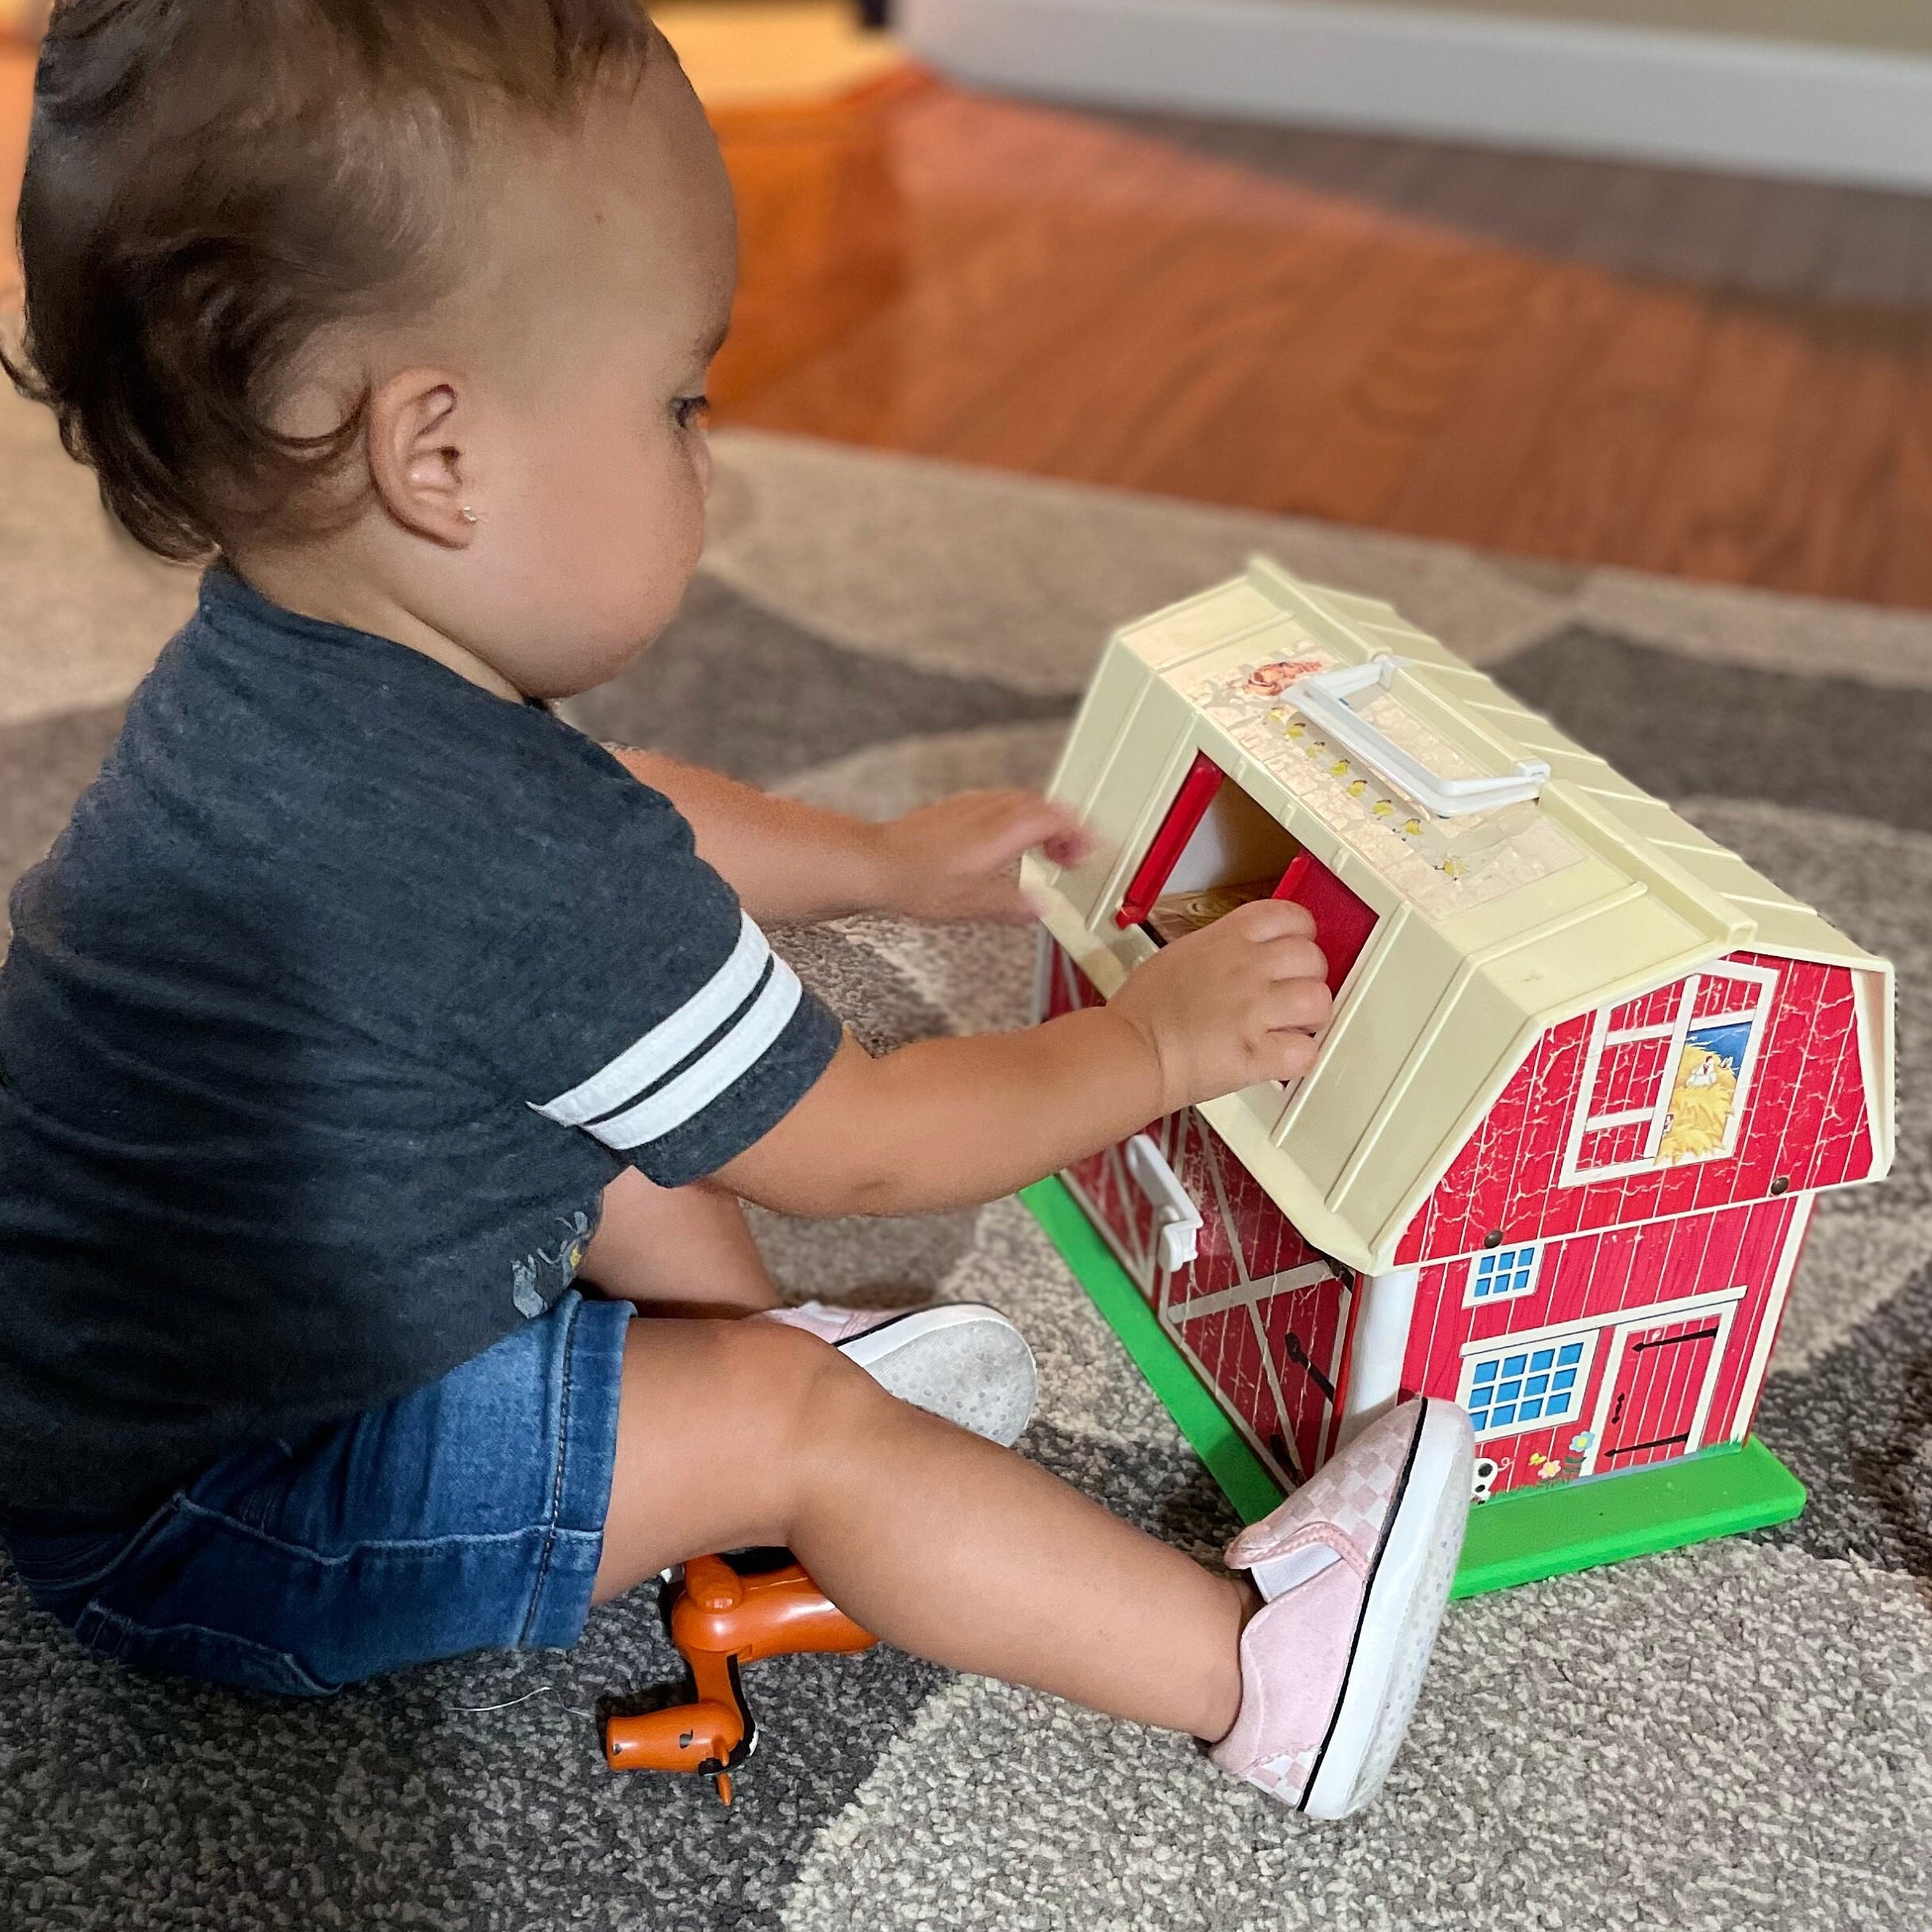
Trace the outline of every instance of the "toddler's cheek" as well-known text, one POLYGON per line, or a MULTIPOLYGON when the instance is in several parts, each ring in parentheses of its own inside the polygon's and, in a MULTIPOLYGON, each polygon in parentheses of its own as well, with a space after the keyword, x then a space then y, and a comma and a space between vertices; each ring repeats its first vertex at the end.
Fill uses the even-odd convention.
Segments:
POLYGON ((615 676, 671 620, 699 557, 704 535, 702 481, 687 449, 667 448, 614 461, 609 450, 585 450, 580 440, 554 437, 526 467, 488 533, 492 552, 479 622, 495 639, 507 673, 525 690, 548 697, 567 695, 615 676))
POLYGON ((599 637, 610 648, 626 656, 657 635, 674 618, 702 551, 703 535, 703 500, 689 488, 660 494, 629 518, 584 524, 576 536, 576 588, 584 635, 599 637))
POLYGON ((703 549, 704 530, 703 497, 687 475, 636 504, 635 514, 604 532, 607 548, 598 567, 611 604, 647 625, 652 635, 673 616, 703 549))
POLYGON ((552 580, 560 598, 580 599, 605 610, 638 607, 667 597, 671 607, 695 563, 703 540, 703 498, 687 479, 682 486, 660 474, 647 479, 627 479, 627 487, 561 493, 545 516, 552 580))

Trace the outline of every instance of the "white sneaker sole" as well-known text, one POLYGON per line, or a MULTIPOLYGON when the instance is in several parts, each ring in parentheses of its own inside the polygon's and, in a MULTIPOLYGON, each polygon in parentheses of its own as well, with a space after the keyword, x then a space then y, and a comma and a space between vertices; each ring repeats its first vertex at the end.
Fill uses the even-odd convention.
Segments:
POLYGON ((914 1309, 837 1344, 842 1352, 870 1372, 890 1394, 1004 1446, 1013 1444, 1032 1416, 1038 1389, 1037 1364, 1025 1337, 1002 1314, 984 1305, 964 1302, 914 1309))
POLYGON ((1467 1523, 1472 1486, 1473 1440, 1467 1415, 1453 1404, 1428 1400, 1400 1497, 1371 1575, 1341 1698, 1324 1751, 1303 1794, 1300 1809, 1312 1817, 1338 1820, 1362 1808, 1376 1796, 1401 1743, 1414 1707, 1452 1585, 1467 1523))

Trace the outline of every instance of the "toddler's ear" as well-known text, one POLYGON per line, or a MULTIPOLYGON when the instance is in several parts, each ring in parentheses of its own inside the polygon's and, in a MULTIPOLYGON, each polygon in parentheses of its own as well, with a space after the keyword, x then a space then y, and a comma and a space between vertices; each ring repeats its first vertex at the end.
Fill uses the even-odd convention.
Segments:
POLYGON ((365 436, 372 484, 385 510, 403 527, 448 548, 465 548, 472 540, 480 515, 466 497, 461 400, 456 379, 444 370, 418 368, 398 372, 372 392, 368 406, 365 436))

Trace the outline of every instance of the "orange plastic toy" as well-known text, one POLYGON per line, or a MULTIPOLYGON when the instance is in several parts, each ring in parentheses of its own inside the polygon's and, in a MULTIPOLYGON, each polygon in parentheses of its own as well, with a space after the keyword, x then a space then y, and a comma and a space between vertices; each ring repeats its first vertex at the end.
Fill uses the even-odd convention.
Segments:
POLYGON ((732 1802, 732 1775, 751 1755, 756 1743, 756 1725, 739 1681, 741 1666, 766 1657, 807 1652, 854 1653, 870 1648, 877 1639, 839 1611, 796 1562, 765 1571, 741 1571, 721 1556, 706 1556, 685 1564, 681 1580, 671 1582, 669 1622, 672 1640, 689 1667, 695 1700, 638 1715, 608 1717, 603 1737, 607 1762, 614 1771, 646 1769, 691 1771, 712 1775, 722 1802, 732 1802))

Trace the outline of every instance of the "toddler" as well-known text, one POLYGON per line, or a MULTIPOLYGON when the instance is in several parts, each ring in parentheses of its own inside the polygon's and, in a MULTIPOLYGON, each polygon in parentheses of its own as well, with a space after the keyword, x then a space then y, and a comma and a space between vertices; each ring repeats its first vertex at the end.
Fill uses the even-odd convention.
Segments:
POLYGON ((64 0, 45 44, 20 224, 29 322, 14 379, 50 405, 122 526, 165 557, 209 561, 198 610, 135 695, 118 745, 50 857, 18 886, 0 1008, 0 1526, 34 1597, 102 1655, 300 1695, 474 1647, 571 1644, 591 1607, 702 1552, 787 1545, 848 1615, 908 1651, 1206 1740, 1220 1764, 1313 1814, 1340 1816, 1372 1795, 1400 1739, 1447 1594, 1471 1491, 1467 1419, 1437 1401, 1394 1409, 1209 1570, 1117 1520, 1010 1451, 1033 1401, 1031 1355, 996 1311, 966 1305, 879 1317, 784 1308, 748 1237, 740 1201, 810 1216, 921 1213, 995 1199, 1189 1104, 1308 1069, 1329 1001, 1306 914, 1265 901, 1165 948, 1102 1010, 869 1057, 769 949, 760 926, 879 907, 924 918, 1024 916, 1010 867, 1030 846, 1077 858, 1082 835, 1062 811, 1017 793, 970 793, 880 827, 784 802, 661 757, 591 743, 548 707, 616 674, 671 619, 700 552, 707 475, 703 388, 734 293, 733 211, 718 150, 671 51, 630 0, 64 0))

